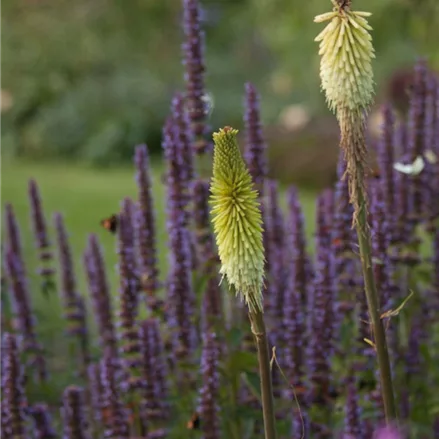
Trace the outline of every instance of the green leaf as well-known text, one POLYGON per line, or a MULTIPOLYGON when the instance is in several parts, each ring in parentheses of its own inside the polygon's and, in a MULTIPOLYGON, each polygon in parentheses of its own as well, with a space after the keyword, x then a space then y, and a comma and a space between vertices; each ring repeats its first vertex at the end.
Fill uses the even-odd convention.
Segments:
POLYGON ((242 375, 243 378, 245 383, 248 387, 253 395, 260 401, 261 401, 261 396, 260 379, 258 374, 254 372, 244 372, 242 375))
POLYGON ((227 337, 228 345, 235 349, 236 348, 238 348, 241 344, 243 336, 243 333, 241 329, 236 327, 234 327, 228 332, 227 337))
POLYGON ((249 352, 241 351, 236 351, 231 354, 229 362, 229 370, 234 374, 238 374, 244 371, 254 371, 258 366, 256 355, 249 352))

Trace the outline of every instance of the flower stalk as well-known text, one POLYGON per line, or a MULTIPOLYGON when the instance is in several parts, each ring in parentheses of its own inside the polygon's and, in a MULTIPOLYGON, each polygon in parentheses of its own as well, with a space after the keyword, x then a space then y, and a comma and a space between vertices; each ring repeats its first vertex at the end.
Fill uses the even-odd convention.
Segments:
POLYGON ((373 99, 374 90, 373 83, 373 72, 371 62, 374 57, 374 50, 370 33, 371 28, 366 19, 371 13, 350 10, 351 0, 331 0, 334 6, 333 11, 316 17, 315 22, 331 21, 315 39, 319 42, 321 59, 320 72, 322 88, 325 92, 329 108, 334 111, 339 123, 341 134, 340 145, 344 153, 349 190, 350 200, 354 207, 353 224, 356 228, 357 233, 368 308, 372 326, 380 373, 381 388, 385 411, 386 420, 388 423, 397 418, 393 389, 390 363, 384 327, 380 315, 380 302, 373 271, 371 237, 368 221, 367 194, 365 184, 365 176, 367 152, 365 137, 365 118, 373 99))
POLYGON ((275 418, 269 349, 263 314, 262 291, 265 259, 262 238, 262 217, 257 192, 254 188, 254 183, 240 152, 236 138, 238 131, 230 127, 226 127, 213 134, 214 144, 214 152, 213 175, 211 183, 211 189, 212 219, 221 265, 220 273, 227 278, 229 285, 239 294, 243 297, 248 306, 252 332, 257 346, 261 386, 265 439, 276 439, 275 418))

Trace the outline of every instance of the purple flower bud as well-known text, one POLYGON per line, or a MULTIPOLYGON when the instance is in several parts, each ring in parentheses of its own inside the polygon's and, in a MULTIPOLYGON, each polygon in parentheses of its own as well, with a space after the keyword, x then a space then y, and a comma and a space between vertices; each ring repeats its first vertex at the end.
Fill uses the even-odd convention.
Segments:
POLYGON ((393 427, 384 427, 374 432, 373 439, 403 439, 403 437, 397 429, 393 427))
POLYGON ((156 229, 153 200, 152 195, 152 186, 150 172, 150 166, 147 145, 141 145, 136 148, 135 158, 136 172, 136 177, 138 189, 138 208, 136 211, 136 236, 139 249, 139 266, 143 290, 146 294, 149 305, 154 309, 157 304, 156 294, 159 286, 159 274, 157 264, 156 235, 156 229))
POLYGON ((45 293, 54 287, 53 278, 54 271, 51 265, 53 257, 51 249, 51 243, 48 236, 46 222, 43 211, 41 198, 38 186, 35 180, 31 179, 29 182, 29 196, 31 211, 31 220, 36 241, 36 246, 39 252, 39 256, 41 265, 38 272, 43 277, 43 283, 42 288, 45 293))
POLYGON ((205 72, 204 59, 204 34, 201 29, 200 18, 200 6, 198 0, 184 0, 183 5, 184 10, 183 25, 185 37, 185 41, 183 45, 183 63, 185 67, 186 100, 191 126, 191 135, 195 139, 194 148, 197 154, 203 154, 210 149, 210 145, 206 138, 208 127, 206 123, 207 110, 205 99, 205 81, 204 76, 205 72))
POLYGON ((89 359, 89 346, 85 305, 84 301, 77 290, 72 257, 70 246, 62 215, 57 212, 54 216, 54 221, 56 232, 61 275, 61 293, 64 309, 64 315, 69 326, 67 333, 71 336, 78 337, 80 347, 82 366, 85 372, 89 359))
POLYGON ((259 103, 259 96, 254 86, 250 83, 245 83, 245 118, 246 139, 244 156, 256 187, 259 192, 261 200, 263 198, 264 182, 267 175, 268 169, 266 153, 267 147, 263 137, 259 103))
POLYGON ((120 334, 120 351, 128 381, 123 384, 128 390, 140 386, 140 380, 138 368, 140 364, 140 349, 138 337, 138 326, 137 322, 138 310, 138 298, 140 286, 137 269, 135 247, 133 222, 134 206, 131 199, 127 198, 123 200, 119 221, 118 249, 119 257, 120 295, 120 310, 119 314, 120 334))
POLYGON ((45 381, 47 377, 46 363, 43 356, 41 347, 37 340, 35 329, 36 322, 32 310, 30 299, 29 289, 23 262, 20 256, 15 254, 10 249, 6 255, 5 266, 12 295, 13 311, 16 324, 16 330, 20 335, 20 351, 24 353, 28 362, 27 366, 35 373, 40 381, 45 381))
POLYGON ((2 398, 1 409, 1 417, 2 437, 9 438, 25 439, 29 436, 26 427, 26 420, 25 409, 27 406, 27 402, 24 390, 23 374, 20 362, 16 338, 13 334, 5 333, 2 338, 1 354, 1 394, 2 398))
POLYGON ((84 392, 80 387, 74 386, 68 386, 63 393, 63 406, 61 410, 63 421, 63 439, 91 439, 91 436, 89 432, 85 414, 84 399, 84 392))
POLYGON ((34 435, 35 439, 54 439, 58 438, 58 435, 54 429, 53 429, 51 416, 47 404, 34 404, 30 409, 30 415, 33 419, 34 425, 34 435))
POLYGON ((109 439, 114 438, 125 439, 129 439, 129 432, 128 415, 122 404, 120 397, 117 377, 116 375, 119 367, 117 359, 111 356, 111 354, 107 351, 100 363, 101 377, 102 393, 100 406, 102 412, 104 431, 104 438, 109 439))
POLYGON ((217 439, 221 438, 219 412, 219 393, 220 379, 218 367, 219 357, 219 353, 215 333, 206 333, 203 338, 203 347, 201 361, 202 386, 200 391, 199 400, 199 411, 202 421, 203 439, 217 439))
POLYGON ((143 417, 152 423, 162 420, 166 420, 169 416, 168 412, 167 395, 168 391, 166 383, 166 368, 163 357, 163 345, 160 337, 159 324, 157 319, 151 318, 144 321, 140 326, 139 334, 142 357, 142 377, 144 381, 144 385, 142 389, 142 405, 143 417))
POLYGON ((114 358, 118 356, 116 333, 113 320, 113 312, 110 295, 101 248, 96 235, 90 234, 88 241, 88 248, 84 256, 84 265, 87 276, 93 309, 98 328, 98 335, 102 350, 109 350, 114 358))

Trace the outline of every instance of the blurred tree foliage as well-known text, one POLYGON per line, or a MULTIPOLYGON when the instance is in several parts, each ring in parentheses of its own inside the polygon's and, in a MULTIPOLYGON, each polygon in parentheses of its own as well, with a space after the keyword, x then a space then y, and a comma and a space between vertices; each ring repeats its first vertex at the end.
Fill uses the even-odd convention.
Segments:
MULTIPOLYGON (((181 2, 177 0, 13 0, 3 0, 2 5, 2 123, 3 153, 34 157, 62 156, 103 164, 131 159, 134 144, 147 141, 150 145, 158 149, 162 123, 167 114, 172 93, 183 87, 183 73, 181 65, 181 2)), ((273 124, 283 107, 292 103, 304 103, 315 115, 324 109, 322 96, 319 91, 317 45, 312 41, 322 26, 313 23, 314 16, 330 9, 330 0, 202 0, 204 25, 207 41, 207 84, 215 104, 211 119, 213 127, 226 122, 241 126, 243 83, 248 80, 254 82, 262 92, 264 120, 273 124)), ((427 56, 434 67, 439 65, 438 41, 439 5, 438 0, 355 0, 357 8, 371 10, 378 59, 375 65, 378 83, 396 68, 412 62, 418 56, 427 56)))

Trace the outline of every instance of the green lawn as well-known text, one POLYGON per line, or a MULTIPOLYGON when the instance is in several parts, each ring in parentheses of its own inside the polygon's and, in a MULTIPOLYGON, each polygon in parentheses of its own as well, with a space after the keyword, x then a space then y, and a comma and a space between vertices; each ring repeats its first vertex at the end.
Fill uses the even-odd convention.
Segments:
MULTIPOLYGON (((32 177, 37 180, 42 195, 44 211, 49 222, 51 235, 53 237, 52 220, 53 212, 58 211, 64 215, 69 233, 80 291, 86 296, 88 295, 83 275, 82 254, 89 233, 97 233, 104 248, 107 270, 114 294, 118 289, 116 265, 117 261, 115 236, 111 234, 100 226, 100 220, 118 211, 122 198, 126 196, 136 197, 136 187, 133 168, 129 167, 114 169, 98 169, 83 167, 75 164, 39 163, 10 161, 2 163, 2 203, 12 202, 22 231, 22 239, 27 269, 30 279, 32 301, 38 320, 38 332, 50 358, 50 368, 53 376, 57 376, 53 395, 54 401, 59 391, 72 380, 72 369, 68 363, 72 357, 63 335, 64 326, 58 299, 54 297, 47 301, 40 292, 39 283, 36 275, 37 261, 29 219, 30 213, 27 192, 27 180, 32 177)), ((164 168, 162 162, 155 162, 153 167, 154 197, 156 208, 161 274, 166 270, 166 237, 164 212, 166 192, 161 180, 164 168)), ((308 233, 310 238, 314 228, 314 193, 301 192, 301 196, 308 221, 308 233)), ((92 327, 94 319, 90 319, 92 327)))
MULTIPOLYGON (((88 234, 97 233, 105 250, 105 256, 108 264, 111 281, 116 281, 115 267, 116 262, 115 237, 100 226, 101 219, 118 212, 121 200, 126 196, 136 198, 136 186, 133 167, 98 169, 60 163, 36 163, 11 161, 2 164, 2 203, 12 203, 21 227, 24 250, 28 267, 33 271, 36 266, 36 256, 30 222, 30 214, 27 190, 28 178, 35 178, 39 185, 43 201, 43 206, 52 234, 52 216, 54 212, 61 212, 64 216, 69 233, 78 273, 82 270, 81 256, 86 244, 88 234)), ((166 269, 166 236, 164 215, 166 191, 161 180, 164 168, 162 163, 157 161, 153 167, 153 187, 158 233, 160 264, 162 271, 166 269)), ((314 227, 314 194, 302 190, 301 197, 308 222, 308 234, 310 238, 314 227)))

